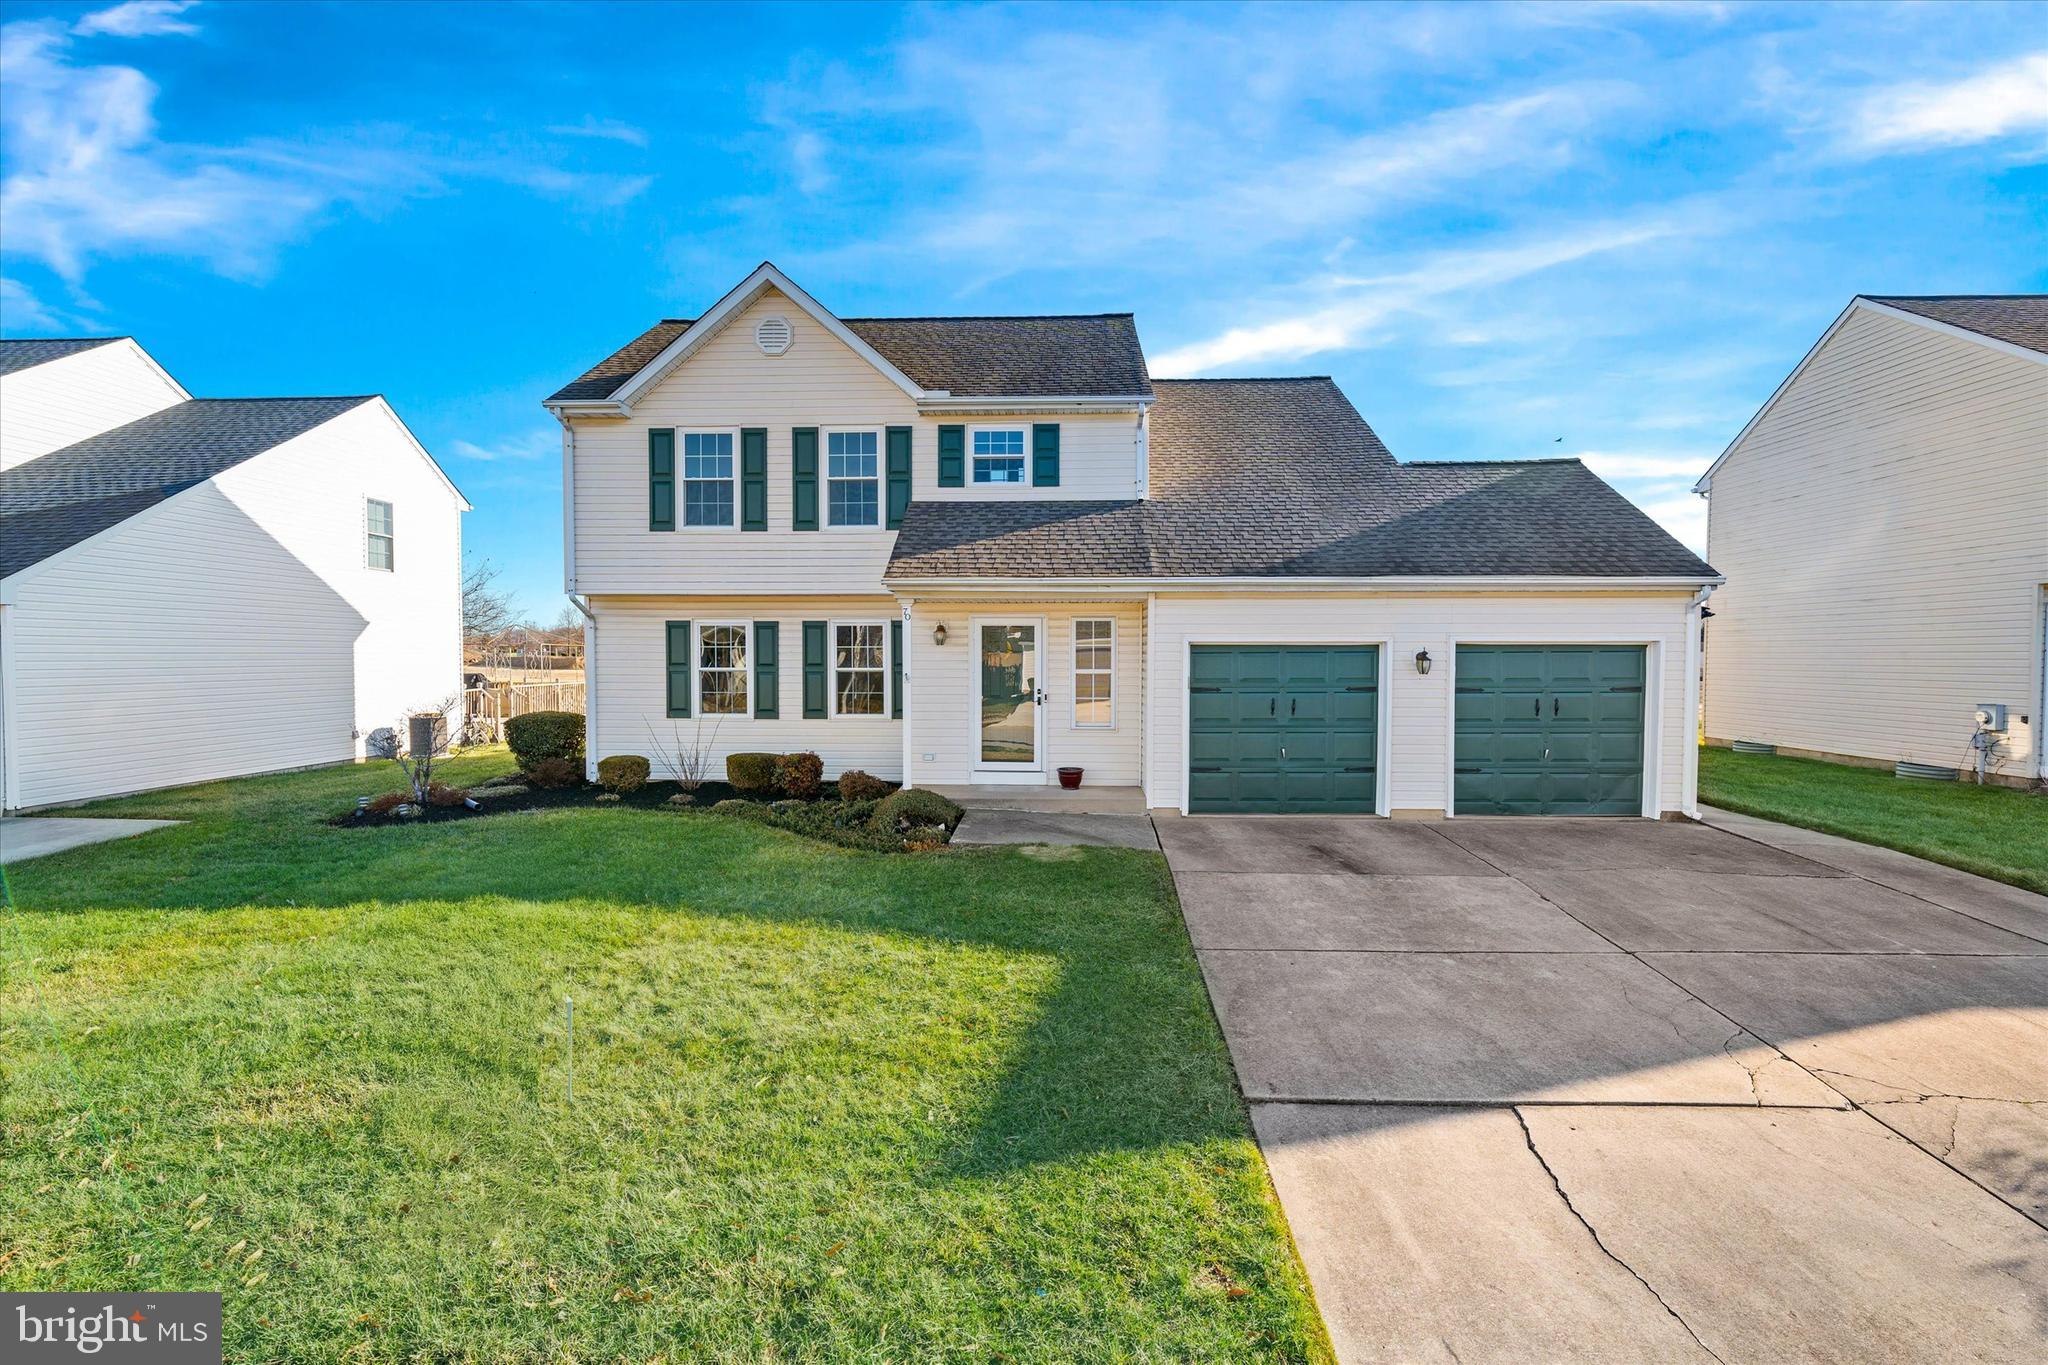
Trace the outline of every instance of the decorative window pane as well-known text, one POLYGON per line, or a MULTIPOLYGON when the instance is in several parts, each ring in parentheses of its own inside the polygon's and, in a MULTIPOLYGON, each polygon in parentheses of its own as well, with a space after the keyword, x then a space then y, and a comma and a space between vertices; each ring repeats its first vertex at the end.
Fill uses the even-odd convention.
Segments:
POLYGON ((743 625, 708 625, 700 628, 698 666, 701 713, 709 715, 744 715, 748 705, 747 628, 743 625))
POLYGON ((684 525, 689 526, 729 526, 733 524, 734 493, 732 435, 728 432, 712 433, 687 433, 683 435, 684 525))
POLYGON ((1022 484, 1025 480, 1025 432, 1020 429, 977 430, 972 433, 973 451, 973 482, 977 484, 1022 484))
POLYGON ((879 524, 880 501, 878 471, 879 434, 873 431, 827 432, 828 521, 833 526, 874 526, 879 524))
POLYGON ((1111 620, 1076 620, 1074 638, 1074 668, 1075 726, 1107 727, 1113 724, 1114 626, 1111 620))
POLYGON ((392 571, 395 567, 395 528, 392 504, 387 501, 366 500, 366 562, 368 567, 375 570, 392 571))
POLYGON ((835 626, 834 688, 837 714, 845 715, 882 715, 886 701, 886 663, 885 626, 878 623, 865 624, 843 624, 835 626))

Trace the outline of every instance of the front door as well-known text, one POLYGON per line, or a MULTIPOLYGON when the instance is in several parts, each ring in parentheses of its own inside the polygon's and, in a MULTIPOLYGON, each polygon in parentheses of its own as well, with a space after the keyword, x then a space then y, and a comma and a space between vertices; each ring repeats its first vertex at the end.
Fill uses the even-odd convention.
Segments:
POLYGON ((1040 686, 1040 628, 1036 621, 980 621, 975 629, 977 691, 975 768, 977 780, 1042 779, 1042 716, 1044 695, 1040 686))

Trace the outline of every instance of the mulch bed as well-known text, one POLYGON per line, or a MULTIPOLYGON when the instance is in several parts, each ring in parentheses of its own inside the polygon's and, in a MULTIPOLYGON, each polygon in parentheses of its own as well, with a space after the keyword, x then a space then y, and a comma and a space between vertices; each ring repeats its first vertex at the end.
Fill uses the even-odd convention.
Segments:
MULTIPOLYGON (((617 801, 599 801, 605 789, 591 783, 558 788, 527 787, 525 791, 509 796, 491 796, 493 788, 487 784, 470 790, 481 805, 476 810, 460 804, 449 806, 428 806, 412 816, 351 810, 332 818, 328 823, 337 827, 368 828, 462 820, 516 811, 564 808, 610 807, 636 809, 692 807, 707 808, 727 799, 742 799, 766 802, 767 798, 742 794, 725 782, 706 782, 685 802, 670 803, 681 791, 674 781, 651 782, 636 792, 621 795, 617 801)), ((834 784, 826 784, 827 799, 836 795, 834 784)))

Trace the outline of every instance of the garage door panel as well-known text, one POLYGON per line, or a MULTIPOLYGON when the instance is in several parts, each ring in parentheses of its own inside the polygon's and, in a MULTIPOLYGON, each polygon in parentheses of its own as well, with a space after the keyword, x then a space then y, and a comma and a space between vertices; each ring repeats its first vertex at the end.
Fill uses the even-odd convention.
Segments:
POLYGON ((1642 680, 1646 675, 1646 651, 1639 646, 1459 646, 1456 666, 1458 683, 1454 714, 1454 811, 1469 814, 1640 814, 1644 733, 1642 680))
POLYGON ((1189 810, 1264 813, 1372 811, 1376 796, 1378 651, 1372 647, 1284 646, 1196 646, 1191 649, 1189 731, 1189 810))

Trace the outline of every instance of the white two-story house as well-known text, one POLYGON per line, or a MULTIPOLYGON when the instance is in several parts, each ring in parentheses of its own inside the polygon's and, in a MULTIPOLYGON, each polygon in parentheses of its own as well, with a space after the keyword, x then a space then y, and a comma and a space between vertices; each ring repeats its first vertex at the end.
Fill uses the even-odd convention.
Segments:
POLYGON ((371 752, 412 713, 460 699, 461 514, 470 506, 381 396, 195 399, 131 337, 0 340, 0 809, 29 809, 221 778, 349 761, 371 752))
POLYGON ((1484 813, 1663 815, 1693 809, 1699 606, 1719 576, 1577 461, 1397 463, 1330 379, 1153 380, 1130 315, 840 319, 766 263, 696 319, 662 321, 546 400, 563 425, 567 589, 588 614, 589 758, 705 744, 717 760, 730 752, 816 750, 831 775, 852 768, 920 787, 1055 782, 1058 768, 1081 767, 1087 784, 1139 788, 1154 809, 1443 816, 1484 813))

